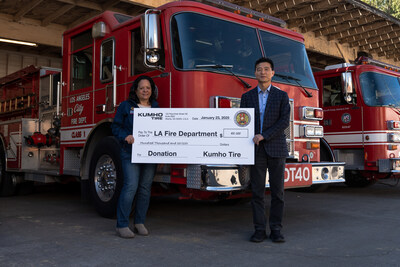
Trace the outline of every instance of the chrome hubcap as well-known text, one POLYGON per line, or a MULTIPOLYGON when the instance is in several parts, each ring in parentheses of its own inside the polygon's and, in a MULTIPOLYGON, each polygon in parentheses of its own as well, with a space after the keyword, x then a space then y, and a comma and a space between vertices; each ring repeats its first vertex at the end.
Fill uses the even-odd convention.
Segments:
POLYGON ((111 157, 107 155, 102 155, 96 164, 94 181, 95 187, 97 194, 102 201, 106 202, 110 200, 113 196, 115 192, 116 186, 116 170, 115 165, 111 157))

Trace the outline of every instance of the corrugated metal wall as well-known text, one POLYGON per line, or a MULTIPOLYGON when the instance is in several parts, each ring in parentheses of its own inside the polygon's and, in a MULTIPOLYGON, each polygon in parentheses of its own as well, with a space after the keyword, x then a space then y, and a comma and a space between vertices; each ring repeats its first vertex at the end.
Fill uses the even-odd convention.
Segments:
POLYGON ((45 56, 27 54, 16 52, 10 51, 0 50, 0 77, 3 77, 14 72, 31 65, 38 66, 42 66, 58 68, 62 68, 62 59, 60 58, 45 57, 45 56))

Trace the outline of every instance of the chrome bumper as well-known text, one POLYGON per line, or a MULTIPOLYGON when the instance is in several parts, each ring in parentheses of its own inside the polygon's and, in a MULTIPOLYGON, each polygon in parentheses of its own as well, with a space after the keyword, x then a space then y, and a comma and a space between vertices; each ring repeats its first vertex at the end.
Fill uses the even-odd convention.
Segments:
POLYGON ((345 180, 344 168, 345 164, 344 162, 322 162, 318 163, 312 163, 312 183, 315 184, 331 183, 344 182, 345 180))
MULTIPOLYGON (((188 188, 208 191, 223 192, 242 190, 248 186, 250 179, 250 166, 226 165, 186 165, 186 187, 188 188)), ((307 187, 313 184, 319 184, 344 182, 344 162, 323 162, 319 163, 287 163, 285 167, 285 188, 296 187, 307 187)), ((159 174, 154 177, 155 182, 171 183, 171 176, 166 174, 163 175, 159 174)), ((267 171, 266 180, 266 188, 269 188, 269 176, 267 171)))

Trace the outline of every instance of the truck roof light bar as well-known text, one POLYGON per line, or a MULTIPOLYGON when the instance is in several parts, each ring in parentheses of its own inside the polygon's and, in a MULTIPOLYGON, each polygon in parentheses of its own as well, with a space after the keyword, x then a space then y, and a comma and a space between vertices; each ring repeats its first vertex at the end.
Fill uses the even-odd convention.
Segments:
POLYGON ((236 14, 240 14, 249 18, 251 18, 256 19, 260 21, 269 23, 283 28, 286 28, 287 24, 285 21, 275 17, 259 12, 243 7, 237 5, 221 0, 192 0, 194 1, 202 3, 232 12, 236 14))
POLYGON ((390 70, 397 72, 400 72, 400 67, 382 62, 368 57, 362 56, 355 60, 355 63, 359 65, 364 64, 369 64, 384 68, 390 70))

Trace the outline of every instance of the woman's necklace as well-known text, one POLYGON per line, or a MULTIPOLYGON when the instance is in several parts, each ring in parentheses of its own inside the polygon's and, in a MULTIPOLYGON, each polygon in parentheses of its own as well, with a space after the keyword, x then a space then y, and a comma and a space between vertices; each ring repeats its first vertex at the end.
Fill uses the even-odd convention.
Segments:
POLYGON ((147 108, 152 106, 149 104, 143 105, 145 104, 139 104, 137 105, 141 108, 147 108))

